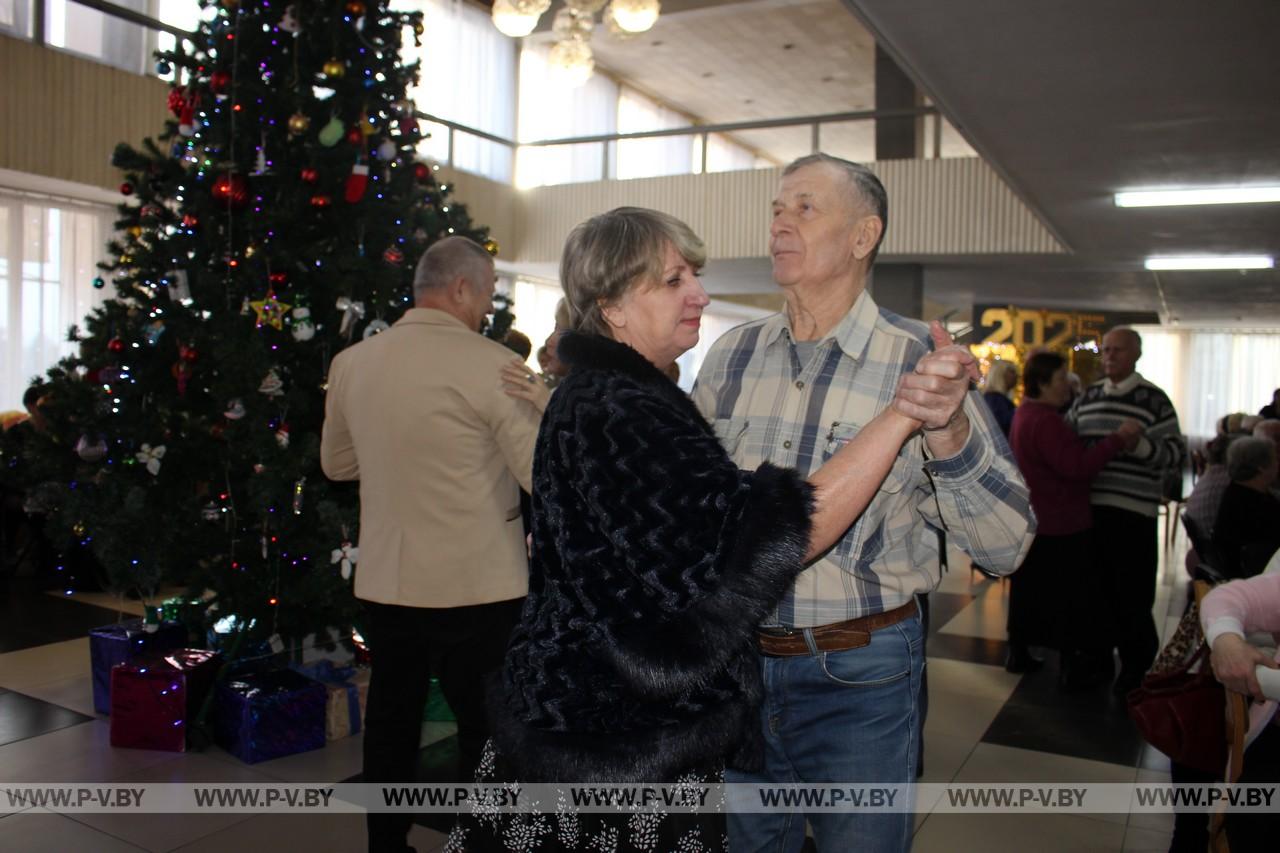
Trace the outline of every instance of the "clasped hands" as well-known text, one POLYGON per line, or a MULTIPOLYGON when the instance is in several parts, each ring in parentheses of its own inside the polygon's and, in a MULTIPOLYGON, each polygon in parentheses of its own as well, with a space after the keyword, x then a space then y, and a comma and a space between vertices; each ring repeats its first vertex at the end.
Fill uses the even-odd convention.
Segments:
POLYGON ((980 379, 977 360, 965 347, 955 344, 940 322, 935 320, 929 327, 935 349, 917 362, 913 372, 905 373, 900 379, 893 405, 897 412, 918 422, 925 432, 930 451, 937 457, 947 457, 959 452, 968 435, 968 420, 962 408, 971 382, 980 379))

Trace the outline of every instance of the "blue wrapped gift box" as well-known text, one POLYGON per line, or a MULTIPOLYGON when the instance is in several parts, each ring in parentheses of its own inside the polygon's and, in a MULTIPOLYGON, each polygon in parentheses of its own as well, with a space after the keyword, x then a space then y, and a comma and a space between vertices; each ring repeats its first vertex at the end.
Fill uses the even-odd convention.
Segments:
POLYGON ((162 622, 154 632, 146 632, 142 618, 127 620, 93 629, 89 631, 94 707, 96 712, 110 714, 111 672, 116 665, 127 663, 142 655, 163 653, 187 645, 187 632, 181 624, 174 622, 162 622))
POLYGON ((355 668, 334 666, 333 661, 322 659, 309 664, 292 666, 294 670, 324 685, 327 692, 326 717, 326 740, 334 740, 356 734, 361 730, 363 707, 361 692, 357 683, 358 673, 355 668))
POLYGON ((237 675, 217 686, 214 722, 215 741, 224 749, 250 764, 324 747, 326 742, 325 726, 328 691, 324 685, 292 670, 282 669, 237 675))

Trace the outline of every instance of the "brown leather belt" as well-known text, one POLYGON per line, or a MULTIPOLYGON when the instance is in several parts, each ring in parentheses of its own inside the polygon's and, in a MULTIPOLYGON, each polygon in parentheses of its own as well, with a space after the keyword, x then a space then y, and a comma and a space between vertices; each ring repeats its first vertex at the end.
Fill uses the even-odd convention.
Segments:
MULTIPOLYGON (((816 648, 823 652, 840 651, 858 648, 869 645, 872 632, 901 622, 915 615, 918 609, 914 599, 895 609, 810 629, 816 648)), ((757 628, 757 641, 761 653, 768 656, 786 656, 807 655, 812 652, 804 636, 804 628, 757 628)))

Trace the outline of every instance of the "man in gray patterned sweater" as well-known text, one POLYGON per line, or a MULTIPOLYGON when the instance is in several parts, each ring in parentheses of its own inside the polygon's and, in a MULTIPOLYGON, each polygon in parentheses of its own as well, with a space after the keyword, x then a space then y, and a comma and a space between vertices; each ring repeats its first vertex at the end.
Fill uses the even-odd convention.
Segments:
POLYGON ((1101 344, 1104 378, 1088 387, 1071 408, 1066 420, 1088 446, 1109 435, 1125 418, 1136 418, 1145 427, 1137 447, 1112 459, 1092 483, 1091 500, 1099 561, 1104 588, 1097 590, 1096 600, 1111 611, 1112 641, 1120 652, 1121 671, 1113 689, 1122 694, 1138 684, 1158 651, 1159 641, 1153 615, 1158 557, 1157 517, 1167 474, 1180 474, 1187 449, 1169 396, 1135 371, 1141 352, 1141 338, 1134 330, 1119 326, 1106 333, 1101 344))

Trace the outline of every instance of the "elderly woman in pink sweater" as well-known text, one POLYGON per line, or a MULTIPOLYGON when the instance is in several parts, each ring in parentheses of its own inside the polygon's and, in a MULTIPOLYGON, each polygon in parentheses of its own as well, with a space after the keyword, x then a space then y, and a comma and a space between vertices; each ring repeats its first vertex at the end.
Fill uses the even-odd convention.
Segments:
MULTIPOLYGON (((1215 588, 1203 600, 1200 612, 1201 623, 1211 650, 1211 665, 1216 678, 1229 689, 1245 694, 1253 699, 1241 783, 1274 783, 1280 780, 1280 718, 1276 713, 1280 690, 1280 652, 1262 649, 1245 640, 1247 635, 1256 632, 1270 632, 1273 644, 1280 641, 1280 572, 1274 570, 1260 576, 1231 582, 1215 588)), ((1231 853, 1258 850, 1276 851, 1276 836, 1280 831, 1280 812, 1266 813, 1233 813, 1228 815, 1226 827, 1231 853)))

